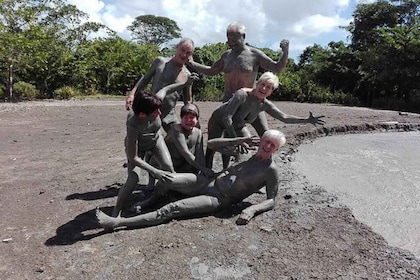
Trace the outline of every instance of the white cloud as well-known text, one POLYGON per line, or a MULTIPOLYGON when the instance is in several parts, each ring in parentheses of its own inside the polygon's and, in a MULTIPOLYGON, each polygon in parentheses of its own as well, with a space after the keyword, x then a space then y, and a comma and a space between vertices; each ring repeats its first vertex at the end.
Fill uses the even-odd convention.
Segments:
POLYGON ((311 46, 315 43, 324 45, 331 41, 345 40, 347 35, 345 31, 339 29, 339 26, 345 26, 349 24, 353 10, 358 2, 370 2, 374 0, 319 0, 315 1, 301 0, 184 0, 144 0, 140 1, 126 0, 68 0, 68 2, 74 4, 81 10, 91 15, 91 20, 101 22, 120 34, 124 38, 129 39, 129 33, 126 29, 138 15, 150 14, 167 17, 174 20, 181 29, 182 36, 192 38, 198 47, 209 43, 226 42, 226 26, 233 21, 241 21, 246 25, 247 42, 258 47, 269 47, 278 51, 281 39, 285 38, 290 40, 290 53, 292 57, 297 57, 307 46, 311 46))

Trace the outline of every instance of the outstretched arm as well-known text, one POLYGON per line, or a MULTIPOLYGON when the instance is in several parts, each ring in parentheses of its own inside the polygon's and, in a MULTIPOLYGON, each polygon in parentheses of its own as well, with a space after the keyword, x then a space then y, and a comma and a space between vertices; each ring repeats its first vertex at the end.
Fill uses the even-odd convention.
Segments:
POLYGON ((239 152, 243 153, 247 153, 252 147, 259 145, 260 140, 258 136, 253 136, 249 137, 245 137, 225 138, 215 138, 207 141, 207 147, 212 150, 219 152, 223 154, 237 156, 239 152))
POLYGON ((321 119, 325 117, 326 116, 314 116, 311 111, 308 118, 304 118, 286 114, 277 108, 271 101, 265 100, 264 109, 268 114, 274 118, 279 120, 285 123, 293 124, 297 124, 310 123, 314 125, 324 125, 325 121, 321 119))
POLYGON ((224 68, 224 63, 223 56, 226 54, 223 54, 221 58, 215 62, 212 66, 207 66, 194 61, 192 55, 187 63, 187 64, 195 70, 195 71, 205 75, 212 76, 218 74, 222 72, 224 68))
POLYGON ((266 178, 266 185, 267 199, 260 203, 251 206, 244 209, 238 218, 236 222, 238 225, 242 225, 246 224, 257 214, 271 210, 275 207, 276 202, 276 198, 278 191, 278 185, 280 180, 279 177, 279 173, 276 168, 270 167, 270 169, 265 176, 266 178))

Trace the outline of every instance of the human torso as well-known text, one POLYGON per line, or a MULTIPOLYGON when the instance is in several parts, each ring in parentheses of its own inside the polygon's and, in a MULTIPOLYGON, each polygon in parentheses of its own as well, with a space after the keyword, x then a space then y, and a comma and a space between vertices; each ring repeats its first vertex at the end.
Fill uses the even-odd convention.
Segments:
POLYGON ((214 117, 221 120, 225 116, 234 113, 232 116, 233 127, 236 129, 244 127, 246 123, 252 123, 257 117, 259 112, 263 110, 264 105, 264 101, 259 100, 254 96, 250 94, 250 89, 244 89, 236 92, 234 96, 222 105, 218 110, 213 113, 220 115, 214 117), (236 107, 236 111, 233 113, 232 111, 232 107, 236 107))
POLYGON ((200 139, 201 135, 201 131, 197 128, 193 128, 193 131, 187 132, 180 128, 178 123, 175 127, 171 128, 170 132, 166 135, 165 140, 171 156, 173 162, 174 168, 176 172, 185 172, 188 170, 196 170, 187 161, 177 147, 175 134, 180 133, 183 137, 188 148, 188 150, 191 154, 196 155, 197 146, 201 141, 200 139), (179 129, 176 133, 176 127, 179 129))
POLYGON ((151 91, 157 93, 161 89, 166 86, 173 83, 183 82, 187 81, 190 73, 186 67, 177 65, 171 58, 161 58, 160 62, 157 66, 154 73, 151 91))
POLYGON ((161 126, 161 120, 159 117, 151 120, 141 120, 131 111, 129 114, 127 121, 127 127, 136 130, 138 135, 137 139, 138 145, 138 149, 141 151, 145 151, 149 150, 155 146, 159 136, 159 130, 161 126))
POLYGON ((215 179, 215 184, 221 193, 235 202, 243 201, 242 200, 266 185, 267 179, 267 175, 269 177, 275 166, 271 159, 264 161, 260 161, 253 157, 252 158, 229 168, 215 179))
POLYGON ((251 49, 247 47, 239 53, 237 53, 231 50, 224 57, 224 67, 223 71, 225 76, 225 81, 224 96, 222 101, 226 101, 231 97, 233 92, 243 87, 248 87, 252 88, 254 86, 259 66, 258 61, 258 56, 251 49))
MULTIPOLYGON (((155 73, 153 79, 152 88, 152 92, 157 93, 161 89, 166 86, 170 84, 181 82, 186 82, 190 74, 189 70, 185 66, 181 66, 177 65, 171 58, 162 58, 161 62, 156 68, 155 73)), ((177 92, 173 92, 166 96, 162 103, 161 112, 162 112, 161 119, 165 118, 169 113, 173 112, 177 102, 181 95, 177 92)))

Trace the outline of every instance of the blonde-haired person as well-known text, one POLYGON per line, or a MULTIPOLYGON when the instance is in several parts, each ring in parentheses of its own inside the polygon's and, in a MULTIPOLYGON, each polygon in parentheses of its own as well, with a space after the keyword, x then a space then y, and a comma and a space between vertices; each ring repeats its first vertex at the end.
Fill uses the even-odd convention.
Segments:
MULTIPOLYGON (((321 119, 325 116, 314 116, 310 111, 308 117, 304 118, 286 114, 276 107, 275 104, 267 99, 279 85, 279 81, 277 76, 271 72, 264 72, 258 80, 256 86, 252 88, 242 88, 236 91, 228 101, 224 103, 215 110, 209 120, 208 125, 208 140, 218 138, 223 136, 234 138, 239 136, 243 136, 247 137, 251 136, 249 129, 246 127, 246 123, 252 123, 261 112, 265 112, 274 118, 286 123, 300 124, 303 123, 310 123, 314 125, 318 124, 323 125, 325 122, 321 119)), ((207 147, 206 154, 206 167, 212 168, 214 152, 210 147, 207 147)), ((230 157, 224 155, 223 164, 224 169, 228 166, 230 157)))

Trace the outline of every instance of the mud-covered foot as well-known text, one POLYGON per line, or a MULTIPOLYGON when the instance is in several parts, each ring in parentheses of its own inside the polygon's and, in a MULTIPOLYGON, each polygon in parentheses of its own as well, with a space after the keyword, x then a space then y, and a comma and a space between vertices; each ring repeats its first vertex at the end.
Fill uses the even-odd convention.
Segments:
POLYGON ((117 219, 119 218, 115 218, 108 215, 103 212, 98 208, 96 210, 96 217, 99 224, 102 227, 106 230, 112 231, 116 226, 117 228, 117 219))

